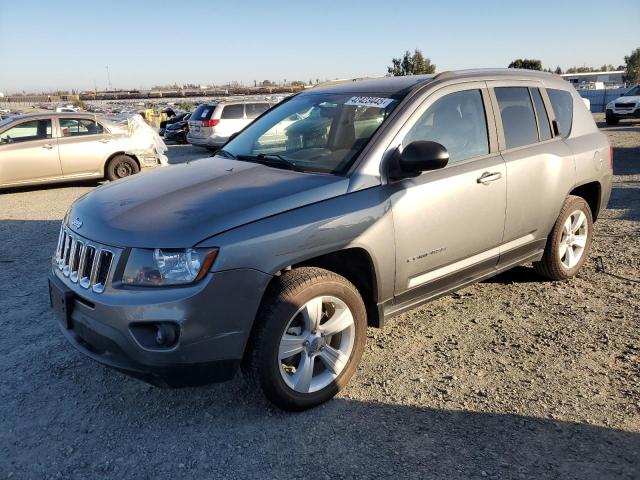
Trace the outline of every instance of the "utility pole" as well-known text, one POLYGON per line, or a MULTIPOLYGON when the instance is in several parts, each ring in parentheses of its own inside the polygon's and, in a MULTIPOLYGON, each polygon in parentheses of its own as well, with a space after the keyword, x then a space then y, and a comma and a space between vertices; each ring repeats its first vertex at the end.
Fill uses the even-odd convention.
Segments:
POLYGON ((112 90, 111 80, 110 78, 109 67, 108 65, 104 68, 106 68, 107 79, 108 89, 111 90, 112 90))

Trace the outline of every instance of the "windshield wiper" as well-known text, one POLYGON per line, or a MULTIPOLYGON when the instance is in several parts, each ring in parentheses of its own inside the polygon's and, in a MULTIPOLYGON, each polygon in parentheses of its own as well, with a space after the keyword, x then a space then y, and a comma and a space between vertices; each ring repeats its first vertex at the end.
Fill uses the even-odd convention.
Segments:
POLYGON ((298 171, 304 171, 293 162, 277 154, 259 154, 257 155, 238 155, 236 158, 237 160, 254 162, 276 167, 283 167, 291 170, 298 171))
POLYGON ((222 149, 213 153, 211 156, 220 155, 224 156, 224 157, 232 159, 236 159, 236 156, 229 152, 223 149, 222 149))

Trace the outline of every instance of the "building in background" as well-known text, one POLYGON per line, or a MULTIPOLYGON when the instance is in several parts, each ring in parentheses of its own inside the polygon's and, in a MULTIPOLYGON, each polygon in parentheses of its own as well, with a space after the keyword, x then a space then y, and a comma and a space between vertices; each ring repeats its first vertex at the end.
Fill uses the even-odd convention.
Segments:
POLYGON ((561 76, 566 80, 572 83, 576 86, 583 84, 594 83, 599 82, 603 83, 605 87, 616 87, 623 86, 624 82, 623 78, 624 74, 624 70, 618 70, 614 71, 610 71, 592 72, 580 73, 562 74, 561 76))

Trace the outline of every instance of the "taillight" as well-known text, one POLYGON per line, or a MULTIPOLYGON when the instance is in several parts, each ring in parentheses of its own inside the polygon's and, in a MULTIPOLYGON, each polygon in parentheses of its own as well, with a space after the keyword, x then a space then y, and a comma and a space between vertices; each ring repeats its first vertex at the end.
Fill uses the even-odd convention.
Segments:
POLYGON ((614 151, 613 146, 614 145, 610 144, 610 167, 613 172, 614 164, 614 159, 613 155, 614 151))
POLYGON ((202 126, 205 127, 213 127, 218 125, 220 121, 219 119, 211 119, 209 120, 203 120, 202 122, 202 126))

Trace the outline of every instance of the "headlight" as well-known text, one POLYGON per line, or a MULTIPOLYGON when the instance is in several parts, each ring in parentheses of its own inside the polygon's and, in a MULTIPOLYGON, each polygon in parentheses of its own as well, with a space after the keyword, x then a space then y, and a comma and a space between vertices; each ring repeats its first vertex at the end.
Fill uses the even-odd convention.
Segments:
POLYGON ((147 286, 163 286, 188 284, 201 280, 210 269, 218 253, 218 249, 132 249, 121 282, 126 285, 147 286))
POLYGON ((612 109, 610 110, 614 109, 614 102, 610 102, 606 105, 606 109, 612 109))

